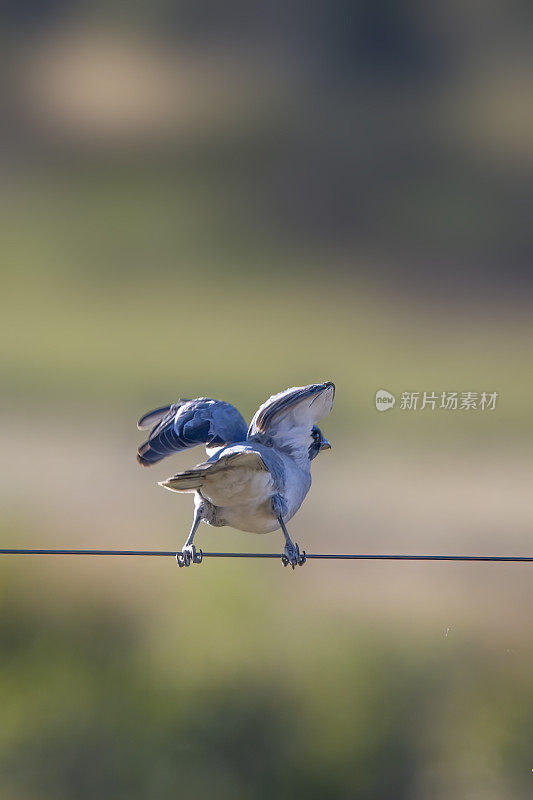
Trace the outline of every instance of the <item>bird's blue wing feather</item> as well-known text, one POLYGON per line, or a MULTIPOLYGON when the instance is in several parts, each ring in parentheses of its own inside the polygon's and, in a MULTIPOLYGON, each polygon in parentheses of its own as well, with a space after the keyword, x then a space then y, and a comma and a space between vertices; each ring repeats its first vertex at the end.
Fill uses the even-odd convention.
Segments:
POLYGON ((140 422, 150 418, 159 420, 144 443, 139 447, 137 459, 143 466, 149 466, 159 461, 169 454, 203 444, 209 446, 222 446, 246 440, 247 426, 242 416, 235 407, 228 403, 207 398, 199 398, 194 400, 181 401, 165 408, 159 409, 144 416, 140 422))

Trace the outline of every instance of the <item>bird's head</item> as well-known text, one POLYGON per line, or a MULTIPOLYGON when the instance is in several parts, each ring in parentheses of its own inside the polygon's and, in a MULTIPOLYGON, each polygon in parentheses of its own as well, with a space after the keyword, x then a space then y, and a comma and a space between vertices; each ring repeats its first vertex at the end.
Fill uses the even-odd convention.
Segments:
POLYGON ((331 448, 330 442, 325 438, 320 430, 317 426, 313 426, 311 435, 312 437, 312 441, 308 451, 310 460, 313 460, 318 454, 322 450, 331 448))

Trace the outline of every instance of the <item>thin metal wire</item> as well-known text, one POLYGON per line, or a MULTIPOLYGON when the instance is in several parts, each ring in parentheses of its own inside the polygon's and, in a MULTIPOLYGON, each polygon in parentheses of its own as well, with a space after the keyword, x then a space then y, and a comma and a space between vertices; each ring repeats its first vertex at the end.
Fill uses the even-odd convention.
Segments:
MULTIPOLYGON (((314 554, 306 554, 306 559, 343 560, 384 560, 407 561, 448 561, 471 562, 533 562, 533 556, 479 556, 457 555, 420 555, 398 554, 332 554, 316 553, 314 554)), ((0 555, 73 555, 96 556, 141 556, 176 557, 176 551, 148 550, 118 550, 76 549, 22 549, 9 548, 0 550, 0 555)), ((202 552, 203 558, 260 558, 281 559, 281 554, 271 553, 208 552, 202 552)))

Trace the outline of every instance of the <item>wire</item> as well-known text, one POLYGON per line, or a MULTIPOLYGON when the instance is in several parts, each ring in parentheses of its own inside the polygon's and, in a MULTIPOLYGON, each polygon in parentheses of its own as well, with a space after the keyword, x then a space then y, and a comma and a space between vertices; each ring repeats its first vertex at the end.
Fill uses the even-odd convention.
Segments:
MULTIPOLYGON (((398 554, 330 554, 316 553, 314 554, 306 554, 306 559, 343 560, 383 560, 406 561, 447 561, 470 562, 533 562, 533 556, 479 556, 457 555, 420 555, 398 554)), ((69 555, 92 556, 130 556, 175 557, 177 551, 145 550, 122 550, 48 549, 0 549, 0 555, 69 555)), ((271 553, 208 552, 202 552, 202 558, 260 558, 281 559, 281 554, 271 553)))

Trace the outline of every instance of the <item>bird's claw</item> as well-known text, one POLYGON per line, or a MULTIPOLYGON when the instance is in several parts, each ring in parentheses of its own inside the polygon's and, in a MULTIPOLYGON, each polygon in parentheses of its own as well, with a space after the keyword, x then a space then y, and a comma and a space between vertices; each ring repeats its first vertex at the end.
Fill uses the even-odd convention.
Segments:
POLYGON ((284 566, 290 565, 294 571, 296 565, 302 566, 306 561, 306 555, 305 551, 300 552, 298 544, 287 544, 284 549, 284 553, 281 557, 284 566))
POLYGON ((203 557, 202 550, 197 551, 195 545, 188 545, 183 548, 181 552, 176 553, 176 559, 179 567, 187 567, 194 563, 198 564, 202 563, 203 557))

